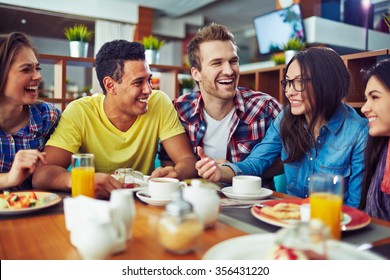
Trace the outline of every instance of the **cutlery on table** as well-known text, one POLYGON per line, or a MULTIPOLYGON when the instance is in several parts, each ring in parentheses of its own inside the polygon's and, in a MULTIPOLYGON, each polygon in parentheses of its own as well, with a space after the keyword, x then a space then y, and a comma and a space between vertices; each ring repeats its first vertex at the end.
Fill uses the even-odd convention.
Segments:
POLYGON ((254 206, 259 207, 263 208, 261 207, 266 207, 266 205, 261 203, 253 203, 255 204, 251 203, 252 204, 245 203, 241 203, 243 204, 226 205, 222 205, 221 208, 252 208, 254 206))

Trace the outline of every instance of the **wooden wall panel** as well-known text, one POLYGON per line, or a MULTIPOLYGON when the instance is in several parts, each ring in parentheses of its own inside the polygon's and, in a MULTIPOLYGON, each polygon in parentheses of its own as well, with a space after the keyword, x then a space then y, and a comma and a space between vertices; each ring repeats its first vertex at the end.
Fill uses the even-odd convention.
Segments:
POLYGON ((141 41, 143 37, 148 36, 152 34, 153 26, 153 9, 139 6, 138 17, 138 23, 136 24, 134 36, 134 41, 141 41))

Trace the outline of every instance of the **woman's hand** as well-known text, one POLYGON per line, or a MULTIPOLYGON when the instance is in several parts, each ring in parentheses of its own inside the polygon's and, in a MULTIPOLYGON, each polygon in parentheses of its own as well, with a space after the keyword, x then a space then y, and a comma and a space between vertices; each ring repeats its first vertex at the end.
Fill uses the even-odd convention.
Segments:
POLYGON ((222 172, 218 165, 218 163, 214 160, 208 157, 204 152, 203 148, 198 146, 197 149, 198 156, 201 158, 199 161, 197 161, 195 166, 198 172, 198 175, 203 178, 212 182, 219 182, 221 178, 222 174, 222 172))
POLYGON ((23 181, 27 179, 36 169, 37 165, 40 161, 44 164, 46 164, 45 158, 46 154, 37 150, 31 150, 19 150, 16 154, 12 166, 10 170, 6 175, 6 179, 3 187, 12 187, 20 185, 23 181))

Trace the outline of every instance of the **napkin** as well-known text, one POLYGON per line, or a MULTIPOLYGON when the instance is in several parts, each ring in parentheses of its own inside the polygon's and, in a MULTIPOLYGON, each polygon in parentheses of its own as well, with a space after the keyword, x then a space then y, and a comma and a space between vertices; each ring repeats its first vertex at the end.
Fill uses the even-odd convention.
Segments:
POLYGON ((85 259, 105 259, 111 255, 124 251, 126 248, 126 242, 127 238, 125 226, 122 220, 118 219, 118 209, 112 206, 110 202, 95 199, 80 195, 74 198, 68 197, 64 199, 64 208, 66 229, 70 232, 70 240, 72 245, 77 248, 81 256, 85 259))
POLYGON ((66 229, 70 231, 81 227, 83 223, 86 219, 91 219, 97 222, 106 223, 111 223, 111 212, 110 205, 108 201, 98 200, 81 195, 74 198, 68 197, 64 198, 64 209, 66 229))

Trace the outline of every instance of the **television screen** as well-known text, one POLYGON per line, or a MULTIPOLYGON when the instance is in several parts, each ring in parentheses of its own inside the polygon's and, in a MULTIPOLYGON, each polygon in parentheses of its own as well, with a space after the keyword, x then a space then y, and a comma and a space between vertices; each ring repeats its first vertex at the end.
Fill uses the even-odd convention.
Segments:
POLYGON ((253 19, 260 54, 267 54, 283 50, 283 45, 287 43, 292 38, 299 38, 303 42, 305 42, 305 35, 300 6, 299 4, 293 4, 292 6, 282 9, 273 11, 263 15, 258 16, 253 19))

